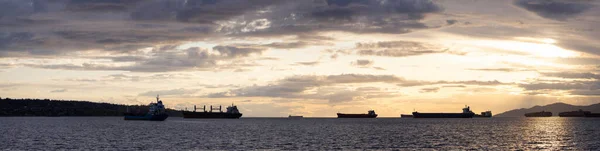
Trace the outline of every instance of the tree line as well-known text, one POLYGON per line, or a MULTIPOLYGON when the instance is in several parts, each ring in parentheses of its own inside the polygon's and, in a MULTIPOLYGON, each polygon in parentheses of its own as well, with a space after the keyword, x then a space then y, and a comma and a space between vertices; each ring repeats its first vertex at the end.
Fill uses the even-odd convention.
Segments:
MULTIPOLYGON (((123 116, 126 112, 130 113, 141 114, 148 112, 149 107, 140 105, 128 105, 105 103, 92 102, 86 101, 64 100, 36 99, 22 99, 0 98, 0 116, 123 116)), ((182 116, 181 111, 171 109, 167 109, 167 113, 171 116, 182 116)))

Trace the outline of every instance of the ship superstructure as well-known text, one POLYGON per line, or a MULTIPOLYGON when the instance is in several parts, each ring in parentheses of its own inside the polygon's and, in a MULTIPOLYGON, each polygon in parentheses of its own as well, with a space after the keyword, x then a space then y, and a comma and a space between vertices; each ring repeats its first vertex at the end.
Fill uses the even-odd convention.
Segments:
POLYGON ((162 100, 160 100, 158 94, 156 98, 157 99, 156 103, 153 102, 148 105, 149 107, 149 111, 145 114, 141 114, 131 113, 129 112, 125 113, 124 120, 143 120, 160 121, 164 121, 167 117, 168 119, 168 115, 166 112, 165 106, 163 105, 162 100))
POLYGON ((207 112, 206 107, 206 106, 203 107, 203 111, 197 113, 197 109, 195 105, 194 106, 194 110, 192 111, 182 111, 184 119, 185 118, 239 118, 243 115, 241 114, 236 106, 232 104, 232 105, 227 107, 225 112, 222 111, 222 106, 217 107, 219 108, 214 107, 211 105, 209 110, 207 112))

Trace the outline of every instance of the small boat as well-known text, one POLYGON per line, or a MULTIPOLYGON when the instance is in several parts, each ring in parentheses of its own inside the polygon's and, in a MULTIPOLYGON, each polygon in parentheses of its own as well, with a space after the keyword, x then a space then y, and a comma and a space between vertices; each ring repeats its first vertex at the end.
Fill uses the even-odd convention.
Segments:
POLYGON ((349 114, 341 113, 337 113, 338 118, 376 118, 378 116, 375 112, 374 110, 369 110, 367 114, 349 114))
POLYGON ((303 116, 294 116, 290 115, 289 114, 288 119, 303 119, 303 116))
POLYGON ((168 114, 166 114, 165 108, 161 100, 159 100, 159 96, 157 94, 157 102, 155 103, 150 103, 149 106, 149 112, 145 114, 142 115, 128 112, 124 114, 124 120, 140 120, 159 121, 163 121, 168 118, 168 114))

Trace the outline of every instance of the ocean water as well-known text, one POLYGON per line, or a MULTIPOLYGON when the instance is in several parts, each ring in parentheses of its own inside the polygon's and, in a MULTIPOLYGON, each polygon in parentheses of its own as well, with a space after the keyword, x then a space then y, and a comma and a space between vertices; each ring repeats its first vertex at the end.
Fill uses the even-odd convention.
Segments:
POLYGON ((600 150, 600 118, 484 118, 462 119, 412 119, 390 118, 364 119, 298 119, 294 120, 282 118, 203 119, 187 119, 172 117, 163 122, 145 121, 125 121, 120 117, 0 117, 0 149, 5 150, 179 150, 348 150, 465 150, 469 149, 488 150, 529 150, 533 149, 550 150, 600 150))

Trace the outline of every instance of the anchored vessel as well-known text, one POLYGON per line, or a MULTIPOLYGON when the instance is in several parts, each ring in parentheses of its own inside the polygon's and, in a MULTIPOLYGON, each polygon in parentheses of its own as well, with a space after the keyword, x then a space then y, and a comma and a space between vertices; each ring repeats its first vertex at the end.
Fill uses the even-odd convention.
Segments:
POLYGON ((489 117, 487 118, 492 117, 492 112, 490 111, 484 111, 486 112, 481 112, 481 114, 475 114, 474 118, 475 117, 489 117))
POLYGON ((526 117, 550 117, 552 116, 552 112, 548 112, 542 111, 541 112, 537 112, 527 113, 523 115, 526 117))
POLYGON ((465 106, 465 108, 461 109, 464 111, 461 113, 422 113, 416 112, 416 111, 412 113, 414 118, 472 118, 476 114, 471 111, 469 106, 465 106))
POLYGON ((411 114, 401 114, 401 118, 413 118, 413 115, 411 114))
POLYGON ((351 114, 337 113, 338 118, 376 118, 377 116, 377 115, 374 110, 369 110, 367 114, 351 114))
POLYGON ((289 115, 288 118, 291 119, 303 119, 303 116, 295 116, 289 115))
POLYGON ((142 120, 159 121, 163 121, 168 118, 168 114, 166 114, 164 105, 163 104, 161 100, 159 100, 159 96, 157 94, 157 102, 155 103, 150 103, 149 106, 149 112, 145 114, 140 115, 140 114, 131 113, 129 112, 125 113, 124 120, 142 120))
POLYGON ((591 113, 590 111, 584 111, 580 109, 581 110, 576 111, 562 112, 559 113, 559 117, 585 117, 587 113, 588 114, 592 114, 591 113))
POLYGON ((210 109, 209 111, 206 110, 206 106, 203 107, 203 111, 201 112, 196 112, 196 107, 194 104, 194 109, 192 112, 188 111, 182 111, 184 119, 185 118, 232 118, 236 119, 241 117, 243 115, 239 111, 236 106, 232 104, 231 106, 227 107, 227 111, 226 112, 222 112, 222 110, 221 106, 213 108, 211 104, 210 109))

